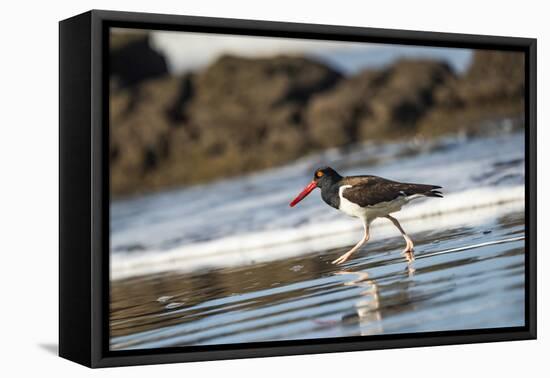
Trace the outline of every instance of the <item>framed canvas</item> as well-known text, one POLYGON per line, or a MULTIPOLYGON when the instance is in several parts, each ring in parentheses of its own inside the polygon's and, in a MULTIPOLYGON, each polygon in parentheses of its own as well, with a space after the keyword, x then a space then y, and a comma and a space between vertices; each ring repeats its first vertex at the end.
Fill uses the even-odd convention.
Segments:
POLYGON ((100 367, 531 339, 536 338, 536 39, 104 11, 94 10, 60 22, 60 158, 59 355, 89 367, 100 367))

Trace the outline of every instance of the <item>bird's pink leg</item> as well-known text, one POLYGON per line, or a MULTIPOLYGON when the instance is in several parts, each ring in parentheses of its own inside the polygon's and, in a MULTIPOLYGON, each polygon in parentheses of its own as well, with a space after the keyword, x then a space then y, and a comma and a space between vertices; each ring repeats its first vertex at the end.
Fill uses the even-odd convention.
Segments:
POLYGON ((406 242, 406 247, 403 251, 403 253, 408 254, 412 254, 412 253, 414 249, 414 245, 411 239, 410 238, 403 229, 397 219, 387 214, 386 218, 390 220, 398 229, 404 238, 406 242))
POLYGON ((369 225, 367 221, 363 220, 364 231, 364 235, 362 239, 350 250, 338 258, 331 262, 334 264, 338 265, 343 263, 346 261, 369 240, 370 237, 369 232, 369 225))

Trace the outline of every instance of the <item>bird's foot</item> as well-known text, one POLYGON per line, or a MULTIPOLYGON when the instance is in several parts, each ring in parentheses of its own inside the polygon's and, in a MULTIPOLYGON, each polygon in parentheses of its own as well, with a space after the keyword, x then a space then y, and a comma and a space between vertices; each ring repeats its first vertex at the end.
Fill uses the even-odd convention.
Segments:
POLYGON ((347 261, 352 255, 355 251, 349 251, 338 258, 332 261, 332 264, 337 265, 339 265, 347 261))
POLYGON ((407 237, 406 242, 406 248, 401 252, 406 255, 407 254, 413 254, 414 252, 414 246, 413 242, 409 239, 407 237))
POLYGON ((414 248, 412 247, 407 246, 402 252, 402 254, 413 253, 414 253, 414 248))
POLYGON ((415 260, 414 249, 412 248, 407 248, 403 250, 402 253, 405 257, 408 262, 411 262, 415 260))

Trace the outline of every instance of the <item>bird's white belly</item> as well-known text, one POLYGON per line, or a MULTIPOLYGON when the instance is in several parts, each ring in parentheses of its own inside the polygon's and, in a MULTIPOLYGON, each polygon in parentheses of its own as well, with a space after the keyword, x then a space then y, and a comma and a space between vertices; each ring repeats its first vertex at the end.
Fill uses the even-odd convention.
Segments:
POLYGON ((362 207, 346 199, 342 194, 345 189, 351 187, 350 185, 345 185, 339 188, 339 193, 340 201, 339 210, 350 216, 368 220, 370 222, 376 218, 380 217, 384 217, 392 213, 400 210, 408 201, 407 197, 400 197, 394 200, 386 202, 382 202, 371 206, 362 207))

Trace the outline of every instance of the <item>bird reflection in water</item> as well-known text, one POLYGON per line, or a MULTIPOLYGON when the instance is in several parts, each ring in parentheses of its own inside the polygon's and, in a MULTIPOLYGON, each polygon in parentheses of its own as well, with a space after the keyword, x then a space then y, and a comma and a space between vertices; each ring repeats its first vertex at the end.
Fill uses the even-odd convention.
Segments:
MULTIPOLYGON (((336 275, 353 275, 354 277, 349 281, 344 282, 343 285, 360 287, 366 289, 360 292, 360 298, 354 305, 353 310, 342 316, 341 320, 342 326, 357 326, 360 335, 367 335, 383 333, 381 302, 380 292, 378 284, 375 280, 369 277, 369 273, 365 271, 339 271, 334 273, 336 275)), ((407 264, 405 271, 410 279, 414 276, 415 270, 413 263, 415 259, 412 251, 404 254, 407 264)))
MULTIPOLYGON (((359 292, 359 299, 353 304, 353 308, 347 313, 341 316, 340 320, 325 321, 316 321, 316 323, 324 327, 343 327, 355 329, 351 332, 362 336, 366 335, 379 334, 384 332, 382 322, 384 302, 380 295, 380 290, 377 281, 371 277, 367 271, 361 271, 344 270, 331 273, 334 275, 351 276, 351 280, 341 283, 345 286, 362 288, 363 290, 359 292)), ((413 277, 415 273, 414 262, 415 258, 413 252, 403 254, 407 264, 404 272, 409 278, 413 277)), ((404 284, 403 290, 398 296, 404 296, 408 298, 400 298, 405 308, 409 302, 408 293, 410 282, 404 284)), ((386 303, 388 300, 393 303, 393 299, 386 298, 386 303)))
POLYGON ((369 273, 362 271, 338 271, 333 275, 354 275, 353 279, 342 284, 345 286, 353 286, 365 288, 360 294, 360 299, 354 305, 353 310, 348 313, 343 315, 341 319, 341 324, 346 327, 351 326, 356 326, 360 327, 360 334, 365 335, 384 332, 381 324, 382 316, 380 310, 380 301, 378 285, 375 280, 369 278, 369 273), (370 326, 364 329, 365 324, 370 326))
POLYGON ((413 277, 415 272, 414 264, 413 263, 415 260, 414 251, 411 250, 411 251, 402 252, 407 262, 407 267, 406 269, 409 277, 413 277))

